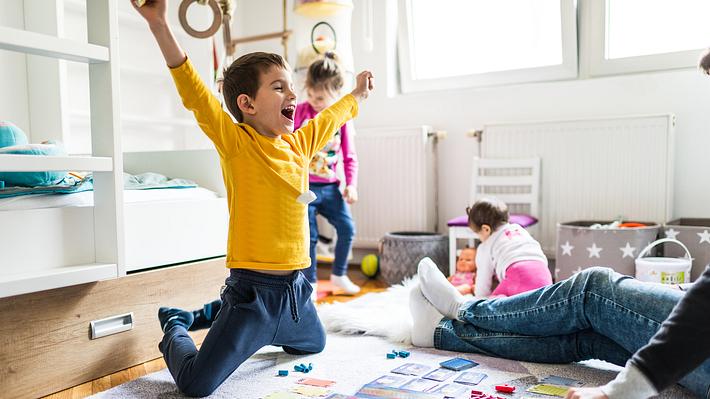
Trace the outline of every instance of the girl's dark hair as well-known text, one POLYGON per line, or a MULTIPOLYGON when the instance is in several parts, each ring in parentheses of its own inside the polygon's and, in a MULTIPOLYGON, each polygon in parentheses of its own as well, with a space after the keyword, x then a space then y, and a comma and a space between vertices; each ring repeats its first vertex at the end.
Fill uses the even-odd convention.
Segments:
POLYGON ((337 93, 341 90, 344 84, 344 79, 342 71, 338 63, 338 56, 333 52, 325 52, 324 57, 313 62, 308 69, 305 85, 306 89, 320 90, 324 90, 337 93))
POLYGON ((503 202, 492 199, 483 199, 478 201, 466 209, 469 226, 475 231, 479 231, 483 225, 489 225, 492 231, 494 231, 499 227, 507 223, 509 219, 509 215, 507 207, 503 202))

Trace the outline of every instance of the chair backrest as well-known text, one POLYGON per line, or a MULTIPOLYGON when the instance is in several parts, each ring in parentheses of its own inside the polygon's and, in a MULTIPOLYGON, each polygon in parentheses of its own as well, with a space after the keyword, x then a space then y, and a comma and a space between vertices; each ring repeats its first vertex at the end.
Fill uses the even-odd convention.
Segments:
POLYGON ((475 157, 474 159, 471 192, 471 202, 486 197, 494 197, 506 203, 510 213, 517 213, 528 214, 540 220, 540 158, 512 159, 491 159, 475 157))

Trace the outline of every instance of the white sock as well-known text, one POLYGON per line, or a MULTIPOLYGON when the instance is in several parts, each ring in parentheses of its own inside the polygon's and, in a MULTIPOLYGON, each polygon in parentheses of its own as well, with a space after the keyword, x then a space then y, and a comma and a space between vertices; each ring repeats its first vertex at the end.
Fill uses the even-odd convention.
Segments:
POLYGON ((413 326, 411 336, 413 345, 419 347, 434 347, 434 332, 439 323, 444 316, 424 297, 419 287, 415 285, 410 292, 410 300, 409 305, 413 320, 413 326))
POLYGON ((440 312, 445 316, 454 320, 458 318, 458 312, 462 304, 466 302, 464 297, 446 278, 441 272, 437 266, 430 258, 426 257, 419 262, 418 269, 418 273, 420 280, 421 290, 426 299, 440 312))
POLYGON ((342 289, 345 293, 349 295, 353 295, 359 293, 360 287, 355 284, 349 279, 347 275, 340 276, 332 275, 331 273, 330 279, 331 283, 336 287, 342 289))

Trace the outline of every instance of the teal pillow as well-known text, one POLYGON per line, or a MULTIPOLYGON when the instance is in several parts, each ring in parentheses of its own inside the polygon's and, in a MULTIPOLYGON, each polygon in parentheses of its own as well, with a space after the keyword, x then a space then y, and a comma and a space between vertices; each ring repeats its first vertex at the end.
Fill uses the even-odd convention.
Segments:
MULTIPOLYGON (((19 172, 8 172, 0 171, 0 181, 3 181, 5 187, 14 186, 20 186, 31 187, 53 185, 58 183, 66 176, 66 172, 62 171, 19 172)), ((61 145, 53 144, 26 144, 24 145, 17 145, 0 148, 0 155, 9 154, 31 155, 44 156, 67 156, 66 152, 61 145)))
POLYGON ((7 121, 0 121, 0 148, 11 146, 28 144, 27 137, 24 132, 11 122, 7 121))

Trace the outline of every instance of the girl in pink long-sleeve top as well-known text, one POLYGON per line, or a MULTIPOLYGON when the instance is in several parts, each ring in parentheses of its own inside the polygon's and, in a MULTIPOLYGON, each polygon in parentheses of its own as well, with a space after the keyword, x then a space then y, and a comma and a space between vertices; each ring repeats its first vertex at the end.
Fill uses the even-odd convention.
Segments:
MULTIPOLYGON (((309 171, 310 190, 314 192, 317 198, 309 204, 310 246, 311 267, 303 272, 314 288, 313 298, 316 298, 316 245, 318 241, 318 230, 316 218, 318 214, 324 216, 335 228, 337 235, 334 260, 330 279, 333 285, 348 294, 357 294, 361 289, 347 277, 347 261, 355 231, 355 226, 348 205, 357 201, 357 178, 358 164, 353 137, 353 126, 349 122, 341 127, 330 142, 315 155, 310 164, 309 171), (340 181, 336 173, 339 159, 342 158, 345 181, 345 188, 343 192, 339 191, 340 181)), ((334 53, 329 53, 309 66, 306 82, 307 101, 298 104, 294 117, 295 127, 300 127, 338 99, 344 83, 343 71, 338 64, 334 53)))

